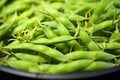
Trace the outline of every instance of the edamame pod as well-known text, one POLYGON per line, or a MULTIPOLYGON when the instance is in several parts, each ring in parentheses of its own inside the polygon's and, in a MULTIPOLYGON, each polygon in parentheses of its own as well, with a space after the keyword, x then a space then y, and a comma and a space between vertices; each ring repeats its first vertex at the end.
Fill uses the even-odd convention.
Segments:
POLYGON ((69 36, 60 36, 50 39, 44 38, 40 38, 35 40, 29 41, 30 43, 41 44, 47 44, 45 45, 49 44, 53 44, 62 43, 76 39, 75 37, 69 36))
MULTIPOLYGON (((59 36, 55 34, 49 27, 45 27, 44 32, 47 38, 50 39, 57 37, 59 36)), ((57 43, 59 44, 55 44, 56 48, 58 48, 61 52, 66 53, 70 52, 69 51, 69 47, 64 43, 57 43)))
MULTIPOLYGON (((67 61, 68 59, 69 58, 65 57, 66 56, 62 53, 56 50, 44 45, 37 45, 29 43, 19 43, 18 41, 18 44, 14 44, 14 43, 4 47, 2 48, 7 49, 28 49, 33 50, 39 52, 48 56, 56 59, 56 60, 63 61, 67 61)), ((17 42, 16 41, 16 43, 17 43, 17 42)))
POLYGON ((39 65, 39 73, 53 74, 60 74, 74 72, 78 70, 81 70, 90 65, 93 61, 94 60, 90 60, 86 59, 84 60, 85 59, 81 60, 78 60, 67 63, 54 65, 46 64, 39 65))
POLYGON ((94 14, 91 16, 90 21, 91 23, 95 23, 97 20, 100 14, 101 15, 103 13, 106 8, 108 4, 109 0, 101 0, 98 6, 99 7, 94 10, 94 14))
POLYGON ((120 43, 116 42, 112 42, 108 43, 98 43, 98 44, 101 48, 102 49, 120 49, 120 43))
POLYGON ((13 68, 21 70, 28 71, 29 68, 34 65, 34 63, 24 60, 11 60, 6 62, 8 66, 12 67, 13 68))
POLYGON ((118 20, 113 20, 115 21, 111 20, 106 20, 108 21, 105 21, 99 24, 95 25, 92 26, 87 29, 88 32, 93 33, 103 29, 111 26, 111 25, 116 23, 120 21, 118 20))
POLYGON ((83 42, 84 42, 88 49, 94 51, 92 50, 96 51, 96 50, 100 51, 101 50, 97 44, 93 41, 85 30, 81 27, 80 30, 79 36, 82 41, 83 42))
POLYGON ((48 61, 44 58, 38 55, 34 55, 26 53, 14 53, 13 55, 19 59, 29 61, 35 63, 41 63, 46 62, 48 61))
POLYGON ((117 66, 117 65, 113 63, 100 61, 95 61, 97 62, 94 62, 83 70, 84 71, 92 71, 105 69, 111 68, 117 66))
POLYGON ((85 59, 98 60, 102 60, 100 61, 105 60, 110 60, 115 58, 116 56, 109 53, 108 53, 101 51, 76 51, 69 53, 64 56, 66 56, 70 59, 85 59))

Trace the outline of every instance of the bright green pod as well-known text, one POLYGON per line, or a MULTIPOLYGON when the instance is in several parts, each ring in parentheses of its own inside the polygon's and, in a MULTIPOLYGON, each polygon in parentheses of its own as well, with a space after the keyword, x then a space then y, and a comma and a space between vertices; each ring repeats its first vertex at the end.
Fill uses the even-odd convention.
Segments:
POLYGON ((19 59, 29 61, 35 63, 42 63, 48 61, 46 59, 38 55, 34 55, 26 53, 14 53, 14 56, 18 58, 19 59))
MULTIPOLYGON (((71 34, 70 33, 64 25, 58 22, 57 27, 57 29, 59 33, 59 35, 64 36, 71 36, 71 34)), ((67 44, 68 46, 73 48, 73 50, 83 50, 82 46, 76 41, 78 40, 74 40, 67 42, 67 44)))
POLYGON ((98 60, 102 60, 100 61, 105 60, 111 60, 115 58, 116 56, 112 54, 101 51, 75 51, 70 53, 69 53, 64 56, 66 56, 70 59, 74 60, 75 59, 85 59, 98 60))
POLYGON ((45 45, 49 44, 47 45, 52 44, 62 43, 66 42, 76 39, 75 37, 69 36, 60 36, 50 39, 44 38, 40 38, 35 40, 29 41, 30 43, 41 44, 47 44, 45 45))
POLYGON ((102 49, 120 49, 120 43, 116 42, 111 42, 109 43, 98 43, 99 47, 102 49))
POLYGON ((91 17, 89 23, 96 23, 99 17, 104 11, 106 8, 108 4, 108 2, 111 2, 108 0, 101 0, 97 7, 94 11, 94 12, 91 17))
POLYGON ((65 57, 65 55, 57 50, 56 50, 44 45, 37 45, 30 43, 21 43, 18 41, 17 41, 13 42, 14 43, 7 45, 9 46, 2 47, 5 49, 27 49, 36 51, 41 53, 42 54, 46 55, 57 60, 62 61, 67 61, 68 59, 69 58, 65 57), (16 43, 17 43, 17 44, 16 45, 16 43))
POLYGON ((8 65, 9 66, 16 69, 21 70, 28 71, 29 68, 35 64, 33 63, 28 61, 22 60, 11 60, 6 62, 8 65))
POLYGON ((65 15, 64 15, 52 7, 49 3, 43 2, 41 3, 44 8, 44 10, 45 10, 47 14, 49 14, 54 17, 57 21, 63 24, 66 28, 74 31, 75 30, 75 26, 69 21, 70 20, 66 18, 65 15))
POLYGON ((111 26, 114 24, 119 22, 119 20, 117 19, 115 20, 109 20, 102 22, 99 24, 91 26, 88 28, 87 29, 88 32, 93 33, 103 29, 111 26))
POLYGON ((66 63, 54 65, 48 64, 43 64, 39 65, 39 73, 53 74, 61 74, 73 72, 80 70, 83 71, 81 70, 88 66, 94 61, 92 60, 84 59, 82 60, 78 60, 66 63))
POLYGON ((2 39, 4 35, 8 34, 6 33, 9 32, 12 30, 10 29, 14 29, 13 28, 16 24, 16 22, 17 16, 15 16, 13 17, 8 19, 5 23, 0 26, 0 39, 2 39))
POLYGON ((84 71, 93 71, 106 69, 111 68, 117 66, 116 64, 108 62, 100 61, 96 61, 94 62, 83 70, 84 71))
MULTIPOLYGON (((45 36, 49 39, 52 39, 58 37, 58 35, 57 35, 52 31, 53 30, 48 27, 45 27, 44 32, 45 36)), ((68 53, 69 51, 69 47, 64 43, 57 43, 59 44, 55 44, 55 47, 60 50, 60 51, 64 53, 68 53)))
POLYGON ((87 47, 90 51, 94 51, 101 50, 98 45, 94 42, 85 30, 81 27, 80 30, 79 36, 82 41, 87 47))
POLYGON ((32 18, 25 23, 21 25, 16 27, 13 31, 12 33, 13 35, 21 33, 23 31, 25 30, 23 29, 34 26, 38 24, 38 18, 36 17, 34 17, 32 18))
POLYGON ((3 16, 8 15, 15 12, 20 11, 22 11, 29 8, 31 6, 27 4, 16 4, 10 7, 6 7, 6 9, 2 11, 1 15, 3 16), (19 6, 18 7, 18 5, 19 5, 19 6))

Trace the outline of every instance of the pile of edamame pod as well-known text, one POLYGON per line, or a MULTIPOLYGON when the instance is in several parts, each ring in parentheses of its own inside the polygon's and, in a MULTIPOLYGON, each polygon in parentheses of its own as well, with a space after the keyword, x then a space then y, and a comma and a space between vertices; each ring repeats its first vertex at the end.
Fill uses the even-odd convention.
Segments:
POLYGON ((86 72, 91 71, 102 70, 114 67, 119 66, 120 62, 120 25, 120 0, 1 0, 0 3, 0 65, 6 66, 20 70, 33 73, 54 74, 61 74, 79 72, 86 72))

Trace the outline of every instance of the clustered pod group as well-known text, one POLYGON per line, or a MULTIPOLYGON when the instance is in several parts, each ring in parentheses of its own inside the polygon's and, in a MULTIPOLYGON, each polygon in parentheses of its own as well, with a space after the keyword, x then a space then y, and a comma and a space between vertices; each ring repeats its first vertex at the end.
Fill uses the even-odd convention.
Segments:
POLYGON ((120 0, 75 0, 77 1, 71 0, 11 0, 13 1, 5 0, 1 0, 0 3, 0 59, 0 65, 6 66, 24 71, 35 73, 54 74, 58 74, 78 72, 94 71, 99 70, 111 68, 120 65, 119 59, 120 49, 120 0))

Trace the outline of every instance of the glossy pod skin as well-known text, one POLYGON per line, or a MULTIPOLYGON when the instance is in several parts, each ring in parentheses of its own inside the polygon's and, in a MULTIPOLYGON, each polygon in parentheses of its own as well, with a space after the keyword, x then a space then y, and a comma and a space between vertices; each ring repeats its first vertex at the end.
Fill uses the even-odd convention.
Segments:
POLYGON ((82 71, 91 71, 95 70, 104 69, 116 66, 118 66, 112 63, 99 61, 97 61, 93 63, 82 71), (98 67, 98 65, 99 65, 99 66, 98 67))
POLYGON ((56 18, 57 21, 65 25, 67 29, 72 29, 70 30, 75 29, 75 26, 63 15, 53 8, 48 4, 43 2, 42 4, 44 4, 41 6, 46 6, 44 8, 47 12, 48 13, 52 16, 56 18), (48 7, 48 5, 49 5, 49 6, 48 7))
MULTIPOLYGON (((57 29, 59 33, 59 35, 63 36, 67 35, 65 36, 71 36, 70 32, 69 32, 65 26, 61 23, 58 23, 57 25, 57 29)), ((74 40, 67 42, 67 44, 68 46, 73 48, 73 50, 83 50, 81 45, 75 40, 74 40)))
POLYGON ((48 61, 44 58, 38 55, 34 55, 27 53, 14 53, 13 57, 12 55, 10 59, 9 57, 9 60, 18 60, 16 59, 20 60, 24 60, 29 61, 35 63, 39 63, 46 62, 48 61))
POLYGON ((109 27, 113 24, 119 22, 119 20, 115 20, 114 23, 112 20, 108 20, 106 21, 105 21, 99 24, 93 26, 89 28, 88 29, 89 32, 92 33, 96 32, 105 28, 109 27))
POLYGON ((23 60, 16 60, 12 61, 7 61, 7 64, 12 67, 16 69, 27 71, 28 71, 29 67, 33 66, 34 64, 31 62, 23 60), (26 65, 26 66, 25 67, 25 65, 26 65))
POLYGON ((79 36, 81 40, 85 43, 89 50, 93 50, 93 51, 95 50, 98 51, 96 50, 100 51, 101 50, 98 45, 94 42, 83 28, 80 28, 80 31, 79 36))
POLYGON ((119 49, 120 47, 120 43, 114 42, 110 42, 112 43, 98 43, 99 46, 103 49, 119 49))
POLYGON ((100 0, 102 1, 98 4, 98 8, 96 8, 94 13, 91 17, 90 22, 93 23, 97 22, 97 20, 100 14, 102 14, 106 8, 108 4, 108 1, 110 0, 100 0))
POLYGON ((42 73, 53 74, 60 74, 64 73, 73 72, 75 71, 84 69, 85 67, 90 65, 93 61, 91 60, 86 60, 88 59, 84 60, 78 60, 71 62, 70 62, 63 64, 53 65, 47 64, 39 65, 38 70, 39 70, 38 73, 42 73), (72 68, 72 69, 71 70, 71 68, 72 68))
MULTIPOLYGON (((55 34, 50 28, 46 27, 44 30, 44 32, 48 39, 51 39, 56 37, 59 36, 55 34)), ((55 44, 56 48, 57 48, 64 53, 68 53, 69 51, 69 47, 64 43, 57 43, 59 44, 55 44)))
POLYGON ((56 50, 51 48, 44 45, 37 45, 29 43, 20 43, 17 41, 14 43, 3 48, 10 49, 28 49, 32 50, 37 51, 44 54, 54 58, 61 61, 67 61, 68 59, 68 58, 64 56, 65 55, 60 52, 56 50), (18 43, 17 46, 15 43, 18 43), (23 45, 24 45, 24 46, 23 47, 23 45))
POLYGON ((61 36, 59 37, 58 35, 58 37, 50 39, 44 38, 40 38, 32 41, 28 41, 31 43, 40 44, 55 44, 65 42, 71 41, 75 39, 75 37, 69 36, 61 36))
POLYGON ((118 65, 115 65, 115 64, 102 61, 97 61, 94 62, 91 60, 84 59, 86 60, 82 59, 84 60, 78 60, 71 62, 69 62, 65 64, 51 65, 47 64, 39 65, 38 70, 32 69, 32 67, 30 71, 33 72, 31 71, 35 72, 33 71, 38 71, 38 73, 42 73, 53 74, 61 74, 70 72, 81 71, 88 71, 97 70, 109 68, 114 66, 114 67, 118 65), (99 65, 101 66, 98 66, 99 65))
POLYGON ((38 24, 38 19, 35 17, 32 18, 24 24, 15 28, 13 31, 13 34, 18 34, 26 28, 30 26, 33 26, 38 24))
POLYGON ((76 51, 69 53, 64 56, 66 56, 70 59, 86 59, 97 60, 101 60, 101 61, 114 59, 116 56, 102 51, 76 51))

